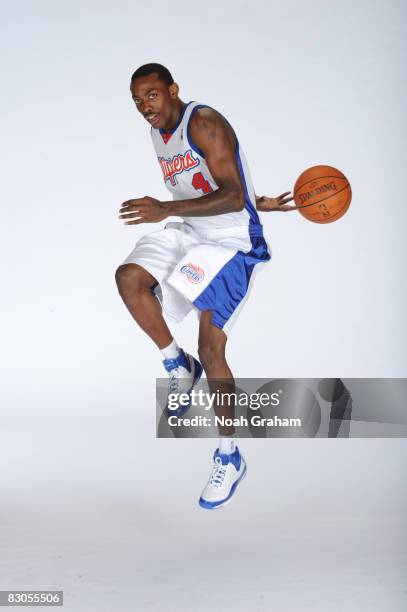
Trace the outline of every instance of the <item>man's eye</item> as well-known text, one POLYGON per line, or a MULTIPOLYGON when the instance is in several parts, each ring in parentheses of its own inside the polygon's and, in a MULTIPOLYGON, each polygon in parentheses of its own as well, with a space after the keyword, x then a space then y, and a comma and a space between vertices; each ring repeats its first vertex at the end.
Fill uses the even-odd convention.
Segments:
POLYGON ((149 98, 152 99, 156 98, 157 96, 157 94, 155 93, 151 93, 150 95, 149 93, 149 98))
POLYGON ((140 100, 136 99, 135 98, 134 102, 137 106, 138 105, 140 104, 140 100))

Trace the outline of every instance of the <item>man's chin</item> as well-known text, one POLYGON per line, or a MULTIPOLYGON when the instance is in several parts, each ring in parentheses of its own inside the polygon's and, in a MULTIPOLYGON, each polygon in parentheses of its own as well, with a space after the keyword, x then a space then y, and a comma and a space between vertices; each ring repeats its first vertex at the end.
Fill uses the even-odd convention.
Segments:
POLYGON ((156 120, 151 120, 153 121, 147 120, 147 121, 150 125, 152 127, 156 129, 158 129, 162 127, 162 120, 160 116, 158 116, 156 120))

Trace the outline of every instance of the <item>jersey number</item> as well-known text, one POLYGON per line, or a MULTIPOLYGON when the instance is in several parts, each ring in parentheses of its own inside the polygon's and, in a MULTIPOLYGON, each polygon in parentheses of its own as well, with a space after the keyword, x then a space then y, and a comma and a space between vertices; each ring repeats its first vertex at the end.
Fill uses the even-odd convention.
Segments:
POLYGON ((193 175, 192 182, 193 187, 197 190, 200 189, 206 194, 212 192, 213 190, 210 184, 203 176, 201 172, 198 172, 193 175))

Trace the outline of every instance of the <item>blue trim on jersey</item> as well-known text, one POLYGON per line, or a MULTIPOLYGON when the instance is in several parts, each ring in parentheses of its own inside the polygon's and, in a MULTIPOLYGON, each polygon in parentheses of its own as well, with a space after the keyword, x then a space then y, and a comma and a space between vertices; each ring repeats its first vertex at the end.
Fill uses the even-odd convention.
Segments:
POLYGON ((190 101, 186 105, 181 112, 179 116, 178 120, 176 124, 172 129, 168 130, 162 129, 164 128, 159 128, 159 131, 161 135, 166 134, 172 134, 176 131, 180 124, 186 111, 187 107, 194 102, 190 101))
POLYGON ((247 253, 239 251, 224 265, 204 290, 192 303, 201 311, 212 310, 212 324, 221 329, 222 329, 242 300, 245 296, 247 292, 251 276, 255 265, 259 263, 265 262, 271 259, 266 243, 262 234, 257 236, 253 235, 250 236, 252 247, 251 251, 247 253))
MULTIPOLYGON (((256 225, 262 227, 257 211, 256 206, 251 202, 247 188, 247 184, 243 167, 240 156, 240 144, 234 129, 226 118, 222 115, 221 115, 226 122, 230 127, 235 135, 236 141, 235 157, 239 172, 243 183, 245 196, 245 208, 249 214, 249 234, 252 226, 256 225)), ((187 130, 187 138, 192 149, 205 160, 205 155, 204 153, 193 140, 190 131, 190 122, 196 111, 202 108, 209 108, 215 110, 211 107, 202 103, 193 108, 188 121, 187 130)))
POLYGON ((250 219, 249 220, 249 232, 251 225, 261 225, 257 210, 253 203, 251 202, 248 191, 247 186, 246 180, 243 167, 240 156, 240 145, 237 140, 237 149, 235 154, 236 160, 241 178, 243 183, 245 196, 245 209, 248 211, 250 219))

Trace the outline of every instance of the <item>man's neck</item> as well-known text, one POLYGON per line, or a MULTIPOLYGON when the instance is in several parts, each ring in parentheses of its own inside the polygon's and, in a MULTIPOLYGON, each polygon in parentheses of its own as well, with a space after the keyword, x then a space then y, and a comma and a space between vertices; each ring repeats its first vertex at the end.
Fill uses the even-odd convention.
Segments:
POLYGON ((168 124, 163 128, 165 131, 169 131, 174 128, 177 124, 179 120, 180 115, 184 109, 187 104, 182 101, 183 100, 177 99, 175 103, 174 104, 174 108, 171 117, 168 124))

